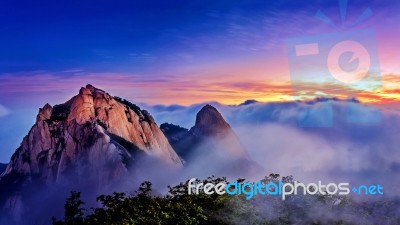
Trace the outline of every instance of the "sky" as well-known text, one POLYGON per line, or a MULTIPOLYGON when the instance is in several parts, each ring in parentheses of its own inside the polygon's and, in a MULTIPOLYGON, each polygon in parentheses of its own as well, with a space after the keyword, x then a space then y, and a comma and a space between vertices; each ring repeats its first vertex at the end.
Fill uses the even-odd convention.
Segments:
MULTIPOLYGON (((400 98, 400 62, 399 20, 400 0, 367 1, 363 0, 349 0, 343 26, 339 3, 347 1, 325 1, 317 0, 295 1, 290 0, 272 1, 259 0, 241 1, 226 0, 218 1, 203 0, 189 1, 105 1, 101 0, 93 1, 6 0, 0 2, 0 118, 0 140, 8 151, 17 147, 23 136, 34 122, 38 109, 48 102, 52 105, 64 102, 78 93, 79 88, 89 83, 110 93, 128 99, 133 102, 151 104, 174 104, 189 105, 200 102, 215 101, 225 104, 238 104, 248 99, 254 99, 265 102, 276 101, 287 101, 324 95, 333 95, 341 97, 355 96, 363 101, 379 104, 397 102, 400 98), (343 84, 326 76, 328 66, 325 62, 332 44, 341 40, 342 34, 348 39, 354 39, 363 44, 371 56, 371 70, 363 81, 353 84, 343 84), (294 42, 301 40, 319 42, 320 52, 304 62, 293 56, 294 42), (330 24, 315 17, 319 10, 331 20, 330 24), (366 19, 352 26, 369 8, 371 13, 366 19), (364 30, 373 30, 373 35, 364 35, 364 30)), ((8 153, 0 158, 1 162, 10 157, 8 153)))

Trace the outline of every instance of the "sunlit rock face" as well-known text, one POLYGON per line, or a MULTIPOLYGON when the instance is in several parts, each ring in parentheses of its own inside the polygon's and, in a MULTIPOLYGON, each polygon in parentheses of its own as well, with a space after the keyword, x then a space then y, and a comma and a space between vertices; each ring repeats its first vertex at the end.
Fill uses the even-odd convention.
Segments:
POLYGON ((15 152, 2 177, 15 173, 29 175, 34 174, 40 177, 46 183, 60 183, 67 182, 71 177, 77 181, 92 179, 95 184, 102 185, 122 177, 128 170, 128 166, 133 163, 135 154, 140 153, 154 157, 161 163, 177 167, 181 166, 181 161, 152 117, 148 112, 125 100, 111 96, 107 93, 90 85, 80 89, 79 94, 63 104, 52 106, 47 104, 39 110, 36 122, 22 142, 20 147, 15 152))
MULTIPOLYGON (((16 150, 6 168, 2 168, 0 179, 0 224, 5 217, 18 224, 26 224, 25 220, 29 221, 28 215, 36 219, 41 217, 32 215, 32 207, 45 199, 49 205, 53 198, 63 199, 60 188, 66 189, 64 191, 77 190, 85 190, 91 193, 101 192, 125 186, 129 188, 130 184, 137 182, 142 182, 147 169, 158 170, 161 175, 166 168, 174 170, 182 167, 181 160, 149 113, 134 104, 117 97, 113 97, 104 91, 89 85, 81 88, 78 94, 63 104, 52 106, 48 104, 40 108, 34 125, 23 139, 21 144, 16 150), (53 193, 45 193, 51 189, 53 193)), ((42 214, 47 212, 38 210, 42 214)))

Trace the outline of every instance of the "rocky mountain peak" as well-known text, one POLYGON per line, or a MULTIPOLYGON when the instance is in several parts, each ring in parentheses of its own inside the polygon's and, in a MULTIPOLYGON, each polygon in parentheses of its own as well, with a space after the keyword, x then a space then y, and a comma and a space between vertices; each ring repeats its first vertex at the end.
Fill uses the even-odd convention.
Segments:
POLYGON ((259 103, 258 101, 253 99, 248 99, 250 100, 246 100, 242 103, 238 105, 240 106, 242 106, 249 105, 259 103))
POLYGON ((162 131, 166 134, 174 148, 183 158, 186 161, 190 161, 190 158, 201 156, 203 153, 205 157, 216 154, 237 159, 249 159, 249 156, 246 150, 240 142, 238 137, 230 126, 225 120, 219 111, 214 107, 207 104, 197 113, 195 125, 189 130, 170 124, 163 124, 161 127, 162 131))
POLYGON ((89 187, 92 192, 103 191, 109 188, 133 182, 130 178, 138 178, 137 182, 150 170, 162 170, 159 172, 182 167, 182 162, 150 114, 127 100, 112 96, 106 92, 89 84, 79 90, 78 94, 64 103, 52 106, 47 104, 40 108, 35 123, 14 153, 5 169, 0 164, 0 206, 7 210, 15 221, 19 221, 21 214, 25 209, 25 205, 29 203, 29 198, 35 194, 32 190, 43 190, 47 187, 89 187))
POLYGON ((223 117, 218 111, 215 107, 212 106, 207 104, 197 113, 195 125, 193 131, 196 135, 203 136, 208 136, 217 135, 222 133, 230 129, 230 128, 229 124, 225 121, 223 117))
POLYGON ((219 111, 214 107, 210 105, 206 105, 197 113, 195 125, 190 130, 171 124, 163 124, 161 128, 167 136, 174 148, 183 159, 189 167, 192 165, 201 167, 205 171, 212 173, 218 171, 224 174, 229 174, 236 173, 241 176, 259 172, 263 169, 251 159, 246 149, 241 143, 239 138, 229 124, 225 120, 219 111), (210 164, 211 162, 218 162, 218 170, 210 164))
POLYGON ((47 120, 51 118, 53 108, 52 107, 52 106, 47 103, 46 103, 43 108, 41 108, 40 107, 39 112, 37 116, 37 120, 36 120, 37 122, 47 120))
POLYGON ((117 97, 113 97, 104 91, 89 84, 81 88, 78 94, 65 103, 53 106, 47 104, 40 108, 35 123, 14 154, 3 176, 16 172, 26 174, 32 174, 43 178, 45 183, 59 183, 66 179, 65 174, 75 170, 81 165, 85 168, 84 171, 94 176, 100 185, 120 177, 127 172, 128 166, 138 152, 170 165, 177 166, 182 164, 180 159, 150 114, 129 101, 117 97))

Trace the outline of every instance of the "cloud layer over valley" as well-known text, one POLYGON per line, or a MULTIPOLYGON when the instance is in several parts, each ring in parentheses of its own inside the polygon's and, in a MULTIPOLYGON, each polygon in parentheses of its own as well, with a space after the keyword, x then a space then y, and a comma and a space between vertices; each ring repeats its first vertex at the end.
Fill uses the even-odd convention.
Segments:
MULTIPOLYGON (((314 182, 320 180, 324 182, 348 182, 352 185, 362 185, 379 184, 384 185, 385 195, 400 194, 396 187, 400 184, 400 180, 397 175, 400 171, 400 155, 399 151, 400 141, 398 137, 400 133, 400 113, 394 110, 382 109, 379 116, 373 115, 377 111, 371 111, 369 106, 352 101, 325 100, 309 102, 263 103, 254 102, 237 106, 229 106, 216 103, 210 103, 217 108, 231 125, 254 160, 265 168, 268 173, 276 172, 285 175, 293 175, 296 179, 306 182, 314 182), (298 119, 299 115, 306 110, 312 110, 332 107, 332 126, 320 128, 316 127, 300 127, 298 119), (355 117, 365 119, 356 123, 350 119, 355 117), (349 116, 349 112, 355 112, 359 114, 349 116)), ((196 112, 202 107, 202 103, 188 107, 178 106, 147 106, 159 124, 166 122, 173 123, 188 128, 193 126, 196 112)), ((312 115, 314 121, 325 121, 328 111, 320 111, 312 115)))

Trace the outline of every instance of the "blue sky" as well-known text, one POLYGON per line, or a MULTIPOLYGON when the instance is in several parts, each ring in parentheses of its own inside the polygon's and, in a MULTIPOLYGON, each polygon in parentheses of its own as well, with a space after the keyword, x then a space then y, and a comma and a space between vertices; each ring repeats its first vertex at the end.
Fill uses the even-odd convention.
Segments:
MULTIPOLYGON (((287 14, 291 17, 305 13, 312 17, 318 9, 324 9, 329 13, 338 8, 338 1, 196 1, 9 1, 1 1, 0 6, 0 44, 0 72, 14 72, 38 70, 59 71, 77 68, 91 71, 134 72, 145 70, 156 62, 158 66, 177 65, 183 58, 200 57, 198 62, 213 60, 212 54, 221 61, 221 55, 230 58, 246 53, 234 51, 238 48, 255 48, 259 40, 250 40, 259 32, 253 32, 253 37, 236 35, 240 27, 235 31, 234 25, 246 27, 255 31, 262 30, 262 20, 287 14)), ((355 4, 350 2, 350 9, 364 10, 364 6, 370 5, 374 7, 385 8, 388 4, 393 6, 393 1, 378 1, 359 1, 355 4)))

